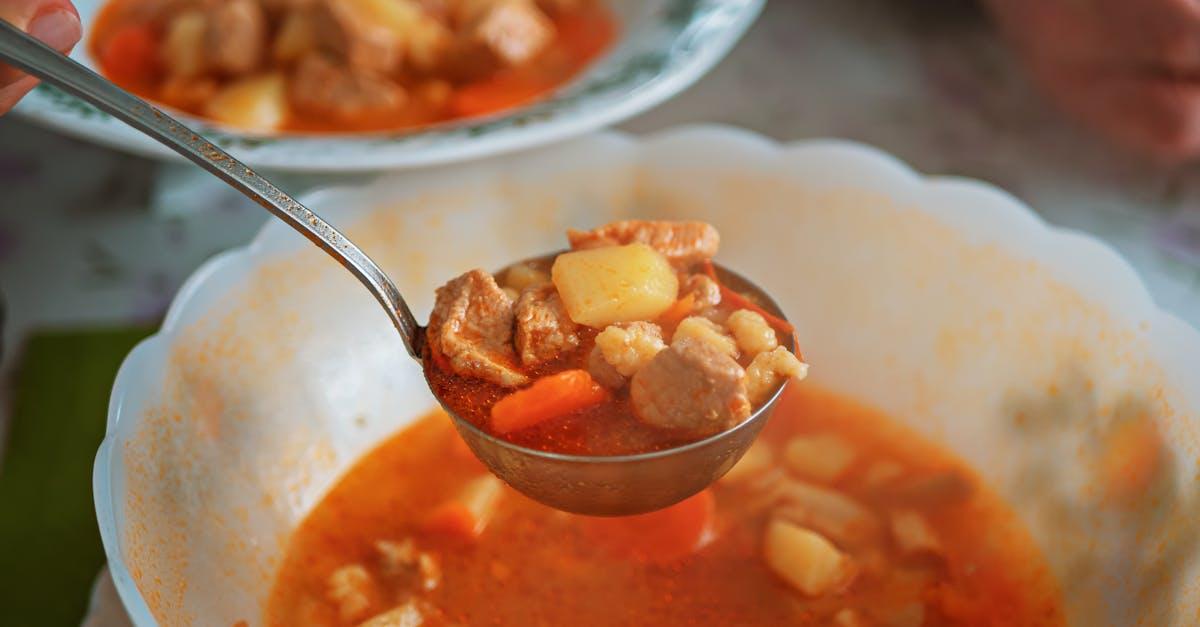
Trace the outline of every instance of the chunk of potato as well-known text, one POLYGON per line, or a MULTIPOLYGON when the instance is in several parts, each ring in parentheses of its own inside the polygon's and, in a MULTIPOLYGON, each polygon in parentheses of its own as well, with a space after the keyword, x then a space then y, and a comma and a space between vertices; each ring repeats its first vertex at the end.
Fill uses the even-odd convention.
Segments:
POLYGON ((857 569, 851 558, 840 551, 829 541, 815 532, 782 520, 773 520, 768 527, 765 540, 764 555, 768 567, 801 593, 812 597, 821 596, 842 589, 852 581, 856 574, 857 569))
POLYGON ((254 131, 270 131, 278 129, 286 119, 288 110, 286 83, 283 74, 274 73, 255 76, 237 81, 223 88, 210 100, 206 109, 206 115, 218 122, 242 129, 254 131))
POLYGON ((552 279, 571 319, 577 323, 596 328, 603 328, 613 323, 652 320, 656 318, 675 302, 679 287, 677 276, 665 257, 647 245, 636 243, 623 246, 616 246, 570 252, 558 256, 552 268, 552 279))
POLYGON ((181 12, 168 23, 160 54, 164 65, 170 75, 177 78, 192 78, 204 72, 206 66, 204 46, 204 40, 207 27, 207 20, 203 12, 198 10, 181 12))
POLYGON ((784 447, 784 461, 789 470, 801 477, 827 483, 834 481, 841 477, 854 462, 857 456, 855 451, 848 443, 836 436, 823 434, 792 437, 784 447))
POLYGON ((305 9, 299 8, 288 12, 278 30, 272 46, 273 57, 279 62, 288 63, 296 61, 317 47, 317 30, 312 13, 305 9))
POLYGON ((542 285, 551 281, 550 276, 544 271, 528 263, 518 263, 511 266, 504 272, 503 279, 504 287, 515 289, 519 292, 529 287, 542 285))

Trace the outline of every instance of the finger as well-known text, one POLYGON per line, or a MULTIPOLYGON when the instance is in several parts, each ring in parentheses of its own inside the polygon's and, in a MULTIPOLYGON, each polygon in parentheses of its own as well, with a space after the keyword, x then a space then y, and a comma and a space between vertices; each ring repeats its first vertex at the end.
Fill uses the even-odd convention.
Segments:
MULTIPOLYGON (((62 52, 68 52, 82 38, 82 26, 77 12, 68 0, 48 0, 41 2, 14 2, 14 0, 0 0, 0 16, 17 26, 48 45, 62 52)), ((24 77, 22 73, 6 65, 0 64, 0 89, 24 77)))
POLYGON ((1200 82, 1165 79, 1158 75, 1128 74, 1100 79, 1073 75, 1056 77, 1047 87, 1051 95, 1064 109, 1095 129, 1128 148, 1168 161, 1178 161, 1200 155, 1200 82))
POLYGON ((0 115, 6 113, 13 108, 18 101, 38 84, 38 80, 32 77, 25 76, 4 87, 0 88, 0 115))

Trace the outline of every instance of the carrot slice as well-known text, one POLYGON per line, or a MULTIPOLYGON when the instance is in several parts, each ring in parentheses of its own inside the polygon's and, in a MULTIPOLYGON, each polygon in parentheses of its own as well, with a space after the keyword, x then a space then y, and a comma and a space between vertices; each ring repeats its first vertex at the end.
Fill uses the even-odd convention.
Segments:
POLYGON ((492 428, 495 433, 503 434, 518 430, 598 404, 608 397, 607 391, 593 380, 586 370, 568 370, 537 379, 530 387, 513 393, 499 400, 491 409, 492 428))
POLYGON ((583 517, 583 528, 595 542, 618 557, 631 558, 654 563, 663 563, 680 559, 700 549, 712 539, 715 515, 715 500, 711 490, 705 489, 695 495, 664 509, 640 515, 612 518, 583 517))
POLYGON ((723 302, 729 303, 736 309, 746 309, 761 314, 768 324, 778 331, 787 334, 792 334, 795 328, 787 321, 774 315, 741 294, 725 286, 718 278, 714 267, 710 261, 705 261, 703 265, 703 272, 718 284, 723 302))
POLYGON ((669 337, 671 332, 675 329, 682 320, 687 317, 693 312, 695 305, 695 295, 690 293, 679 299, 658 317, 658 324, 662 328, 665 335, 669 337))
POLYGON ((159 72, 159 39, 151 25, 143 23, 128 23, 114 30, 109 36, 100 53, 101 65, 110 77, 120 82, 144 82, 152 80, 159 72))

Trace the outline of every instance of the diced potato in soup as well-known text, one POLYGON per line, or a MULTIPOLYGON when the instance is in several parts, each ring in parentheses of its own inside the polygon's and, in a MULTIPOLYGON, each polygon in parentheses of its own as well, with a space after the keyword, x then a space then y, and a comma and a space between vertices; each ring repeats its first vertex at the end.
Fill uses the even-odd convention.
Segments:
POLYGON ((288 106, 286 94, 286 86, 283 76, 277 73, 247 78, 229 85, 217 93, 209 102, 206 109, 206 114, 217 122, 255 131, 270 131, 279 128, 287 116, 288 106))
POLYGON ((780 520, 774 520, 768 527, 764 543, 764 552, 767 565, 791 585, 804 594, 810 596, 821 596, 847 586, 856 574, 856 568, 851 558, 840 551, 831 542, 814 531, 780 520))

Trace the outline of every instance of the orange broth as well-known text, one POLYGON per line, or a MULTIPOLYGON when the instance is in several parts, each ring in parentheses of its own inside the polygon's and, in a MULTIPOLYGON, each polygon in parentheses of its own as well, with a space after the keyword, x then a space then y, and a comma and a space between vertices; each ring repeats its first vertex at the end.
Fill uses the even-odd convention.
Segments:
MULTIPOLYGON (((796 434, 832 434, 853 446, 857 460, 831 487, 857 500, 882 519, 895 504, 894 496, 866 486, 873 467, 882 462, 897 465, 906 478, 951 473, 962 483, 957 500, 910 505, 926 518, 944 547, 938 558, 904 556, 885 535, 859 546, 842 547, 859 565, 859 573, 844 590, 810 599, 789 586, 763 563, 763 533, 771 513, 751 487, 723 480, 709 490, 716 507, 698 549, 683 555, 649 555, 612 549, 619 533, 597 542, 596 531, 610 522, 553 511, 506 488, 487 527, 474 539, 436 531, 423 524, 430 511, 487 470, 471 457, 445 416, 439 412, 417 421, 360 460, 300 525, 291 538, 269 600, 265 621, 269 625, 353 625, 364 619, 342 620, 329 596, 329 575, 348 564, 359 564, 375 579, 376 591, 367 615, 383 612, 413 594, 442 614, 425 625, 831 625, 839 612, 853 611, 863 625, 903 624, 889 620, 906 616, 912 626, 1057 626, 1065 623, 1057 585, 1038 549, 1013 512, 956 457, 877 412, 842 397, 806 385, 790 387, 759 440, 779 457, 786 442, 796 434), (437 559, 441 580, 432 590, 390 589, 377 554, 376 541, 408 538, 437 559)), ((656 528, 645 531, 670 539, 673 530, 656 528)), ((678 518, 659 517, 655 525, 681 524, 678 518)))

